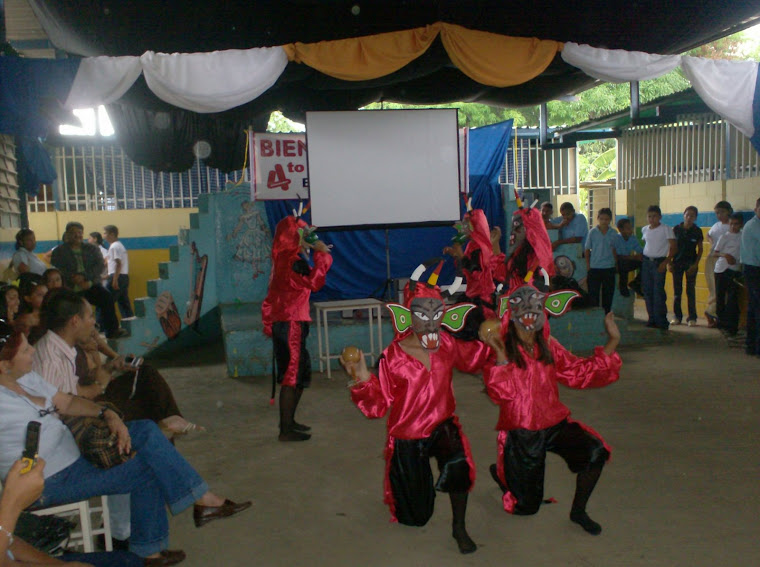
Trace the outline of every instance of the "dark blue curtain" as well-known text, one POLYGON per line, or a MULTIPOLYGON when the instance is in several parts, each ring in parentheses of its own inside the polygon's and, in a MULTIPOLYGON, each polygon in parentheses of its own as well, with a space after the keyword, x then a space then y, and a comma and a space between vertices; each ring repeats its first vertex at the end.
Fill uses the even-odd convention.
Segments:
MULTIPOLYGON (((357 230, 340 231, 319 231, 320 239, 333 246, 334 263, 329 273, 326 286, 312 297, 317 301, 373 297, 384 298, 388 276, 386 265, 386 230, 357 230)), ((504 213, 498 177, 511 136, 512 120, 470 131, 470 186, 474 207, 483 209, 491 225, 499 224, 504 230, 504 213)), ((388 245, 387 250, 390 263, 390 279, 408 278, 418 264, 428 259, 441 256, 443 248, 448 245, 455 233, 451 227, 430 228, 392 228, 387 230, 388 245)), ((283 217, 298 208, 298 201, 266 201, 268 220, 273 233, 276 225, 283 217)), ((442 283, 450 282, 454 276, 453 263, 448 258, 440 279, 442 283)), ((304 219, 310 222, 310 213, 306 212, 304 219)))
POLYGON ((758 73, 752 108, 753 112, 754 133, 751 138, 751 142, 756 151, 760 153, 760 71, 758 73))
POLYGON ((50 111, 60 107, 67 97, 79 65, 79 59, 53 60, 23 58, 6 56, 0 58, 0 132, 15 136, 20 189, 35 196, 40 183, 50 183, 56 179, 55 169, 42 143, 50 129, 59 126, 50 111))

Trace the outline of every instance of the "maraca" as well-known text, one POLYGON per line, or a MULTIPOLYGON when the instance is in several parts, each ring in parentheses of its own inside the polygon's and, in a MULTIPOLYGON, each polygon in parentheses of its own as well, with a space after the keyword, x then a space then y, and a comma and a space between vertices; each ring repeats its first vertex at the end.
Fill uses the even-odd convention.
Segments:
POLYGON ((361 352, 359 348, 353 345, 349 345, 343 348, 342 357, 343 361, 348 362, 358 362, 361 357, 361 352))
POLYGON ((499 319, 495 319, 487 319, 480 324, 479 331, 479 337, 481 341, 485 342, 489 336, 494 335, 498 336, 501 331, 501 322, 499 319))

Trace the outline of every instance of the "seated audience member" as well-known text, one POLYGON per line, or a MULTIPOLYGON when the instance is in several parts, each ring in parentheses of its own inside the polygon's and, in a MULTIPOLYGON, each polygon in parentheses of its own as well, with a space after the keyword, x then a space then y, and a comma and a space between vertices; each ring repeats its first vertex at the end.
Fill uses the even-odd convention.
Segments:
POLYGON ((38 500, 44 489, 44 471, 46 464, 44 459, 38 458, 28 472, 21 472, 27 463, 21 460, 14 461, 6 477, 0 502, 0 564, 10 566, 55 566, 66 565, 82 567, 89 565, 96 567, 143 567, 144 561, 135 554, 122 551, 91 553, 72 553, 66 552, 58 559, 36 549, 13 534, 18 518, 22 511, 38 500))
POLYGON ((17 287, 12 285, 3 285, 0 289, 0 336, 8 336, 13 330, 14 324, 20 305, 19 291, 17 287))
POLYGON ((626 218, 622 218, 617 223, 619 234, 615 241, 615 248, 619 278, 618 282, 620 294, 625 297, 629 297, 629 287, 641 296, 641 271, 643 249, 640 243, 633 233, 633 225, 630 219, 626 218), (629 284, 628 279, 628 274, 633 271, 637 272, 635 278, 629 284))
POLYGON ((738 331, 739 315, 738 291, 739 285, 737 279, 740 275, 741 229, 744 220, 740 213, 732 213, 729 219, 729 231, 720 236, 711 254, 717 258, 714 268, 716 291, 717 327, 730 337, 736 336, 738 331))
POLYGON ((28 278, 20 284, 19 293, 21 297, 21 306, 18 317, 16 319, 15 328, 20 330, 25 333, 30 343, 34 344, 46 331, 41 319, 41 311, 42 305, 48 291, 47 287, 41 282, 41 277, 33 278, 28 278))
POLYGON ((83 241, 83 228, 80 223, 71 221, 67 224, 63 242, 53 250, 51 262, 55 267, 59 269, 65 286, 80 294, 99 310, 102 317, 103 330, 108 338, 115 338, 126 334, 126 330, 120 329, 113 302, 110 294, 102 285, 101 275, 104 269, 104 262, 100 250, 91 244, 83 241))
POLYGON ((48 331, 36 344, 33 367, 44 379, 63 392, 101 401, 111 402, 123 413, 126 420, 148 419, 154 421, 171 436, 188 432, 198 427, 183 418, 169 386, 159 372, 146 363, 136 368, 126 365, 123 358, 108 347, 95 330, 91 306, 80 296, 69 290, 56 290, 45 302, 42 309, 48 331), (101 351, 112 360, 103 365, 100 356, 101 351), (81 349, 81 357, 77 358, 77 349, 81 349), (122 372, 114 378, 113 372, 122 372))
POLYGON ((561 205, 560 210, 561 218, 553 220, 554 228, 559 228, 559 238, 552 243, 552 249, 556 250, 559 245, 578 243, 583 244, 587 237, 589 230, 588 221, 584 215, 576 213, 573 205, 569 202, 566 202, 561 205))
POLYGON ((49 290, 63 288, 64 287, 62 273, 56 268, 49 268, 43 273, 42 278, 42 282, 49 290))
POLYGON ((0 413, 3 417, 0 439, 0 477, 7 478, 14 463, 24 448, 24 435, 28 422, 33 420, 41 423, 39 454, 46 462, 44 473, 45 486, 37 506, 53 506, 107 494, 130 494, 131 508, 131 526, 130 551, 144 558, 146 567, 174 565, 185 558, 184 552, 168 550, 168 525, 166 507, 176 515, 194 503, 194 522, 198 528, 213 520, 232 516, 250 507, 251 502, 235 503, 209 491, 206 483, 168 441, 153 422, 146 420, 123 423, 118 414, 90 400, 62 392, 47 382, 32 369, 34 350, 21 332, 14 332, 0 351, 0 413), (70 431, 57 415, 88 416, 102 418, 116 438, 120 452, 131 457, 126 462, 108 469, 100 469, 82 457, 70 431))
POLYGON ((546 201, 541 203, 540 210, 543 221, 547 230, 555 229, 559 229, 559 224, 555 224, 552 222, 553 216, 553 205, 550 201, 546 201))
POLYGON ((16 251, 12 258, 13 265, 19 274, 31 273, 41 275, 47 267, 43 261, 38 258, 34 251, 36 244, 36 240, 35 233, 31 230, 27 228, 18 231, 15 237, 16 241, 15 247, 16 251))

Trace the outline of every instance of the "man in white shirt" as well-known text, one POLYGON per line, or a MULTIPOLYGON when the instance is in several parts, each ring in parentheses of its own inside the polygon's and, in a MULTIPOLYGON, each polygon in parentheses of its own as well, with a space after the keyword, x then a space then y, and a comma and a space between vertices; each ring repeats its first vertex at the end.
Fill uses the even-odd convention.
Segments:
POLYGON ((108 225, 104 227, 104 238, 109 244, 108 251, 106 257, 108 272, 108 277, 106 286, 119 308, 122 318, 128 318, 133 316, 133 313, 128 294, 129 278, 129 264, 127 250, 118 238, 119 232, 117 227, 113 225, 108 225))
MULTIPOLYGON (((709 293, 705 310, 708 326, 714 328, 717 324, 716 288, 714 268, 718 257, 711 254, 705 259, 705 277, 709 293)), ((726 201, 720 201, 714 206, 714 211, 718 220, 712 225, 707 234, 708 243, 710 243, 711 249, 715 247, 721 236, 729 231, 729 218, 733 211, 731 204, 726 201)))
POLYGON ((730 216, 729 223, 729 230, 719 238, 712 253, 717 259, 714 267, 716 290, 717 326, 726 334, 731 337, 736 336, 738 329, 739 316, 738 285, 736 278, 740 272, 741 228, 743 224, 743 216, 739 213, 735 213, 730 216))
POLYGON ((642 227, 642 237, 645 242, 642 265, 642 287, 648 314, 648 321, 647 326, 667 330, 669 326, 667 314, 665 283, 667 268, 676 252, 676 240, 672 228, 660 222, 662 216, 660 206, 653 205, 648 208, 647 214, 648 226, 642 227))

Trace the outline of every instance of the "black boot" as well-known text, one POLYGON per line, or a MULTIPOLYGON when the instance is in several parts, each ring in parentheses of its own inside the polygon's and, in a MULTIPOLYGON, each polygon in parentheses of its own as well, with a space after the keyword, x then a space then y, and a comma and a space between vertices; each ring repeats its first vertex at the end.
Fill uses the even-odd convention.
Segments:
POLYGON ((477 550, 477 546, 467 533, 465 525, 465 519, 468 495, 466 492, 449 492, 451 502, 453 519, 452 522, 452 535, 457 543, 460 553, 465 554, 473 553, 477 550))
POLYGON ((297 400, 296 388, 289 386, 282 386, 280 390, 279 404, 280 406, 280 433, 278 438, 280 442, 303 441, 310 439, 310 435, 301 431, 297 431, 294 427, 294 416, 297 400))
MULTIPOLYGON (((311 427, 305 424, 301 424, 293 419, 293 427, 292 427, 294 431, 307 432, 311 430, 311 427)), ((303 393, 304 388, 300 387, 295 387, 296 396, 294 414, 300 402, 301 397, 303 393)))
POLYGON ((602 530, 601 525, 591 519, 586 512, 586 506, 592 492, 601 474, 603 465, 594 465, 587 471, 582 472, 577 475, 576 486, 576 491, 570 514, 571 521, 578 524, 588 533, 594 535, 599 535, 602 530))

